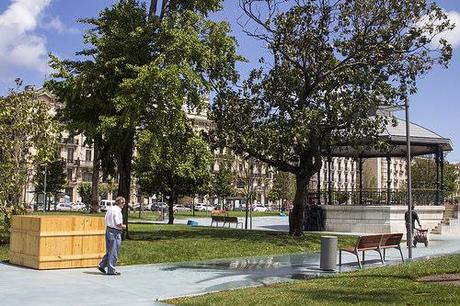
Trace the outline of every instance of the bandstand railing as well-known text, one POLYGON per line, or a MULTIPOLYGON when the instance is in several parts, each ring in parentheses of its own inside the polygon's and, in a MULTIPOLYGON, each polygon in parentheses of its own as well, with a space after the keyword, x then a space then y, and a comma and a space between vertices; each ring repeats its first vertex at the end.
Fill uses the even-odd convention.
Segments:
MULTIPOLYGON (((308 204, 333 205, 363 205, 367 206, 384 205, 407 205, 407 190, 396 190, 376 189, 350 190, 333 190, 331 193, 331 199, 329 199, 329 192, 326 190, 316 191, 310 190, 308 194, 308 204)), ((433 189, 412 189, 412 197, 414 205, 422 205, 424 206, 437 205, 437 197, 443 198, 442 194, 439 190, 433 189)))

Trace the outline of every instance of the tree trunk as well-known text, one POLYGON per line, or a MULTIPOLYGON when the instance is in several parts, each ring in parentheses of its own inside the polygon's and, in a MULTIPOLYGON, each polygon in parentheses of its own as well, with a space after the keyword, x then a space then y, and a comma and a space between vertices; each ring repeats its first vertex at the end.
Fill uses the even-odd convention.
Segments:
POLYGON ((94 140, 94 149, 93 164, 92 181, 91 198, 90 209, 90 213, 96 213, 99 211, 98 194, 99 177, 101 164, 100 157, 100 151, 98 143, 94 140))
POLYGON ((128 130, 123 136, 124 138, 121 142, 119 148, 117 156, 117 167, 119 175, 118 186, 118 191, 117 196, 121 196, 125 198, 126 203, 123 209, 123 223, 125 224, 126 228, 123 235, 123 239, 129 239, 128 216, 130 197, 131 173, 133 152, 134 146, 134 138, 135 130, 128 130))
POLYGON ((168 224, 174 224, 174 212, 173 208, 175 200, 174 196, 169 196, 168 199, 168 224))
POLYGON ((156 15, 157 11, 158 0, 151 0, 149 12, 149 21, 152 18, 156 15))
POLYGON ((296 191, 293 206, 292 215, 290 218, 289 227, 289 231, 290 235, 299 236, 303 235, 304 220, 304 216, 305 204, 307 196, 307 191, 306 191, 308 183, 310 178, 307 174, 302 173, 296 175, 296 191))

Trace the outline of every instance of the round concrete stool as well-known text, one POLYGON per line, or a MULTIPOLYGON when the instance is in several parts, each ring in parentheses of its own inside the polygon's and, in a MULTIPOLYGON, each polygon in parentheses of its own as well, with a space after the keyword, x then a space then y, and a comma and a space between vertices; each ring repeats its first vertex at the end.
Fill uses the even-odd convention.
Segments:
POLYGON ((321 236, 321 244, 320 265, 320 269, 326 270, 330 270, 331 271, 336 269, 337 259, 337 237, 335 236, 321 236))

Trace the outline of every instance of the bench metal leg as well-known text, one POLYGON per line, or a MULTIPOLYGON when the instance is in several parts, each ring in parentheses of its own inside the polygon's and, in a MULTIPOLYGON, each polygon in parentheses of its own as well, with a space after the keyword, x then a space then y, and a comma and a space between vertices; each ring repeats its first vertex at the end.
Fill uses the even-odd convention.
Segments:
POLYGON ((362 251, 362 262, 364 265, 365 259, 365 251, 362 251))
POLYGON ((386 259, 386 249, 383 249, 383 258, 385 262, 386 259))
POLYGON ((343 265, 342 264, 342 250, 339 250, 339 266, 343 265))
POLYGON ((399 250, 401 256, 402 262, 405 262, 402 251, 399 245, 397 249, 399 250))
POLYGON ((380 249, 377 249, 378 254, 379 253, 382 265, 383 263, 384 265, 384 260, 380 249))
POLYGON ((362 265, 361 261, 359 257, 359 253, 356 251, 354 254, 356 255, 357 259, 360 269, 362 269, 362 265))

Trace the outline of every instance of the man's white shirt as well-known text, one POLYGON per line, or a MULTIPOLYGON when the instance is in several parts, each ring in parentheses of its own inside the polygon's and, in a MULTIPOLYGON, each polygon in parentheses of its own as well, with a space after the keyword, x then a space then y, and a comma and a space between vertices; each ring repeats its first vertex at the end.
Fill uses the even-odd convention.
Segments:
POLYGON ((123 220, 122 211, 119 206, 115 205, 116 206, 108 207, 107 210, 105 217, 105 222, 106 226, 111 228, 118 229, 117 225, 123 224, 123 220))

